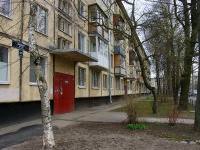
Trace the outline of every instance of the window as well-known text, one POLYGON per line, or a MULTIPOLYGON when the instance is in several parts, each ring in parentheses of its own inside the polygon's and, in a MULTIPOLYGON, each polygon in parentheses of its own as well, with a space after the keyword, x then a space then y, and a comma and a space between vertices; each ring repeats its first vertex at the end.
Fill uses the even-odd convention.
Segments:
POLYGON ((125 80, 121 79, 121 88, 123 91, 124 87, 124 81, 125 80))
POLYGON ((12 5, 12 1, 10 0, 0 0, 0 14, 5 15, 3 16, 10 17, 11 15, 12 5))
POLYGON ((78 70, 78 76, 79 74, 78 81, 78 85, 81 86, 85 86, 86 78, 86 69, 85 68, 79 67, 78 70))
POLYGON ((98 88, 99 86, 99 73, 98 72, 94 72, 93 70, 92 75, 92 87, 98 88))
POLYGON ((1 46, 0 47, 0 82, 3 83, 8 82, 9 75, 8 62, 8 48, 1 46))
POLYGON ((81 17, 85 17, 85 4, 80 0, 78 0, 78 12, 81 17))
POLYGON ((86 41, 85 40, 85 36, 83 34, 79 33, 78 34, 78 49, 84 52, 85 52, 85 45, 86 41))
MULTIPOLYGON (((29 82, 34 83, 36 83, 36 78, 34 70, 33 56, 30 56, 30 77, 29 82)), ((46 66, 46 62, 45 58, 40 57, 40 64, 42 68, 42 70, 44 74, 45 75, 46 75, 45 66, 46 66)))
POLYGON ((61 11, 62 9, 62 13, 63 12, 70 16, 71 18, 72 14, 72 7, 70 3, 65 0, 59 0, 58 3, 58 7, 61 11))
POLYGON ((113 78, 112 75, 110 80, 112 80, 110 82, 111 86, 110 86, 112 90, 113 88, 113 78))
POLYGON ((130 90, 132 90, 132 89, 133 84, 131 80, 130 82, 130 90))
POLYGON ((57 45, 58 49, 70 49, 71 47, 71 42, 66 40, 67 39, 65 39, 61 37, 59 37, 57 43, 58 41, 58 47, 57 45))
POLYGON ((116 78, 116 89, 119 90, 120 88, 120 78, 116 78))
POLYGON ((106 89, 107 89, 107 75, 103 74, 103 88, 106 89))
POLYGON ((72 23, 70 23, 66 20, 59 16, 58 19, 58 29, 68 34, 69 35, 71 35, 71 26, 72 28, 71 24, 72 23))
POLYGON ((113 69, 113 55, 111 53, 111 66, 113 69))
POLYGON ((40 32, 44 34, 47 34, 47 10, 42 7, 38 5, 37 7, 36 20, 36 29, 39 33, 40 32))

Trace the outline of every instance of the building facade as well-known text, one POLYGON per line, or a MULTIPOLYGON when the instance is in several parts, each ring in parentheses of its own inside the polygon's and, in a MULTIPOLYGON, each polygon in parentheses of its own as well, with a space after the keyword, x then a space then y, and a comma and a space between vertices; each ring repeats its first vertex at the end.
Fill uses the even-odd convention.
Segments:
MULTIPOLYGON (((111 97, 122 96, 126 94, 142 94, 148 92, 143 83, 134 51, 128 41, 123 36, 111 29, 123 29, 125 32, 127 27, 118 7, 114 0, 54 0, 44 1, 36 0, 37 4, 37 9, 35 23, 36 24, 35 33, 37 48, 41 55, 41 60, 40 62, 48 84, 49 96, 51 100, 54 114, 59 114, 69 112, 74 110, 76 103, 81 101, 82 104, 88 100, 92 106, 98 98, 104 98, 111 103, 111 97)), ((28 41, 29 1, 4 0, 0 2, 0 17, 1 21, 0 36, 0 103, 40 102, 40 98, 37 86, 32 59, 29 52, 23 50, 23 57, 20 57, 19 47, 13 47, 13 41, 27 45, 28 41)))

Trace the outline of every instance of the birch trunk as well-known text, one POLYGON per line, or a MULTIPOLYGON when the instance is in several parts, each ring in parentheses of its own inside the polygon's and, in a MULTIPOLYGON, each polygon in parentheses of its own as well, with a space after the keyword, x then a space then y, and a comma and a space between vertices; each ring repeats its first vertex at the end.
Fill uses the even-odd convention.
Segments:
POLYGON ((40 95, 41 101, 42 116, 43 132, 43 148, 46 149, 52 149, 55 145, 52 127, 51 113, 50 107, 50 103, 48 93, 48 88, 44 73, 43 74, 42 69, 40 63, 40 55, 36 47, 36 42, 34 34, 35 30, 35 17, 37 5, 36 6, 35 0, 30 0, 30 16, 29 21, 28 34, 29 46, 31 54, 33 57, 35 73, 37 83, 40 95))

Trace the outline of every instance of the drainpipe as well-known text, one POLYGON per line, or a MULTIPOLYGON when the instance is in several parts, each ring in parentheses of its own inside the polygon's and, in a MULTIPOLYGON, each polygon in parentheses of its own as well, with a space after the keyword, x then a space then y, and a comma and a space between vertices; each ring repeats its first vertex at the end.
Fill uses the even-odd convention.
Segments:
MULTIPOLYGON (((22 57, 20 57, 20 65, 19 72, 20 70, 19 75, 19 100, 21 103, 22 99, 22 57)), ((23 24, 24 16, 24 0, 22 0, 21 16, 21 31, 20 35, 21 33, 20 37, 21 35, 20 39, 20 43, 22 43, 23 39, 23 32, 24 22, 23 24)))
MULTIPOLYGON (((111 58, 110 47, 110 41, 111 43, 110 38, 111 40, 110 35, 110 29, 108 32, 108 54, 109 62, 108 60, 109 66, 109 99, 111 104, 112 102, 112 94, 111 87, 112 89, 111 80, 111 60, 112 62, 111 58)), ((110 28, 110 25, 109 27, 110 23, 110 11, 108 14, 108 28, 110 28)))

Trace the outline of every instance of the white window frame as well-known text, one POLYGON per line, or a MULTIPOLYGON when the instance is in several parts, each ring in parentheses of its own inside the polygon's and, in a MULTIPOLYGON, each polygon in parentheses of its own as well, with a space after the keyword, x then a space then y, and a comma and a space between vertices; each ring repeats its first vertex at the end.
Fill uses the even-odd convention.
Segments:
POLYGON ((71 36, 72 26, 72 24, 68 21, 62 17, 60 16, 58 16, 58 29, 67 34, 70 36, 71 36))
POLYGON ((64 0, 59 0, 58 3, 58 8, 63 12, 71 17, 72 15, 72 6, 68 1, 64 0), (62 6, 64 6, 63 3, 65 3, 65 8, 62 6), (64 9, 64 10, 63 11, 63 9, 64 9))
MULTIPOLYGON (((44 66, 45 68, 44 69, 45 73, 44 77, 45 75, 45 79, 47 79, 47 58, 46 57, 42 57, 40 58, 44 59, 44 64, 45 62, 44 66)), ((30 56, 30 63, 29 76, 29 85, 37 85, 37 81, 33 82, 30 81, 31 69, 31 57, 33 56, 30 56)), ((32 66, 34 67, 34 65, 32 66)), ((32 69, 34 70, 34 68, 32 69)))
POLYGON ((78 0, 78 8, 79 16, 83 18, 81 19, 84 19, 86 12, 85 14, 86 9, 85 11, 86 7, 85 4, 80 0, 78 0), (82 11, 82 9, 83 9, 83 10, 82 11))
POLYGON ((96 88, 99 89, 100 84, 99 81, 99 76, 100 78, 99 73, 100 72, 92 71, 92 88, 96 88))
MULTIPOLYGON (((7 62, 8 66, 7 64, 7 81, 0 81, 0 84, 10 84, 10 64, 9 66, 10 62, 10 52, 9 48, 1 45, 0 46, 6 48, 8 53, 8 55, 7 53, 8 57, 7 60, 8 58, 7 62)), ((0 71, 1 71, 1 70, 0 69, 0 71)))
POLYGON ((108 87, 108 83, 107 85, 108 81, 108 76, 105 74, 103 74, 103 89, 107 89, 108 87))
MULTIPOLYGON (((12 2, 13 0, 6 0, 8 1, 9 1, 10 5, 9 4, 9 9, 8 14, 3 14, 5 13, 0 12, 0 16, 1 15, 5 17, 10 18, 12 17, 12 10, 13 6, 12 8, 12 2)), ((0 4, 2 2, 3 4, 3 1, 7 1, 5 0, 1 1, 0 0, 0 4)), ((3 10, 3 7, 0 7, 0 10, 3 10)), ((0 6, 1 6, 2 5, 0 5, 0 6)))
POLYGON ((38 5, 37 6, 36 19, 35 18, 36 22, 36 31, 42 34, 47 35, 48 33, 48 10, 42 6, 38 5), (41 21, 42 19, 41 18, 39 12, 39 10, 44 10, 45 12, 45 27, 43 28, 46 28, 41 30, 40 32, 40 28, 39 30, 40 26, 38 21, 42 22, 41 21), (42 30, 45 30, 44 33, 42 30), (39 20, 40 18, 41 20, 39 20))
POLYGON ((84 34, 83 36, 83 34, 79 32, 78 35, 78 49, 82 51, 83 52, 85 52, 86 48, 86 38, 84 34))
POLYGON ((113 89, 113 76, 111 76, 111 82, 110 80, 111 84, 110 82, 111 86, 110 88, 113 89))
POLYGON ((57 46, 58 49, 70 49, 71 47, 71 42, 66 39, 62 38, 63 37, 58 37, 57 46), (63 47, 63 42, 65 41, 66 42, 65 45, 65 47, 63 47))
POLYGON ((116 77, 116 90, 120 90, 120 78, 116 77))
POLYGON ((78 67, 78 84, 79 88, 85 88, 86 86, 86 68, 80 67, 78 67))

